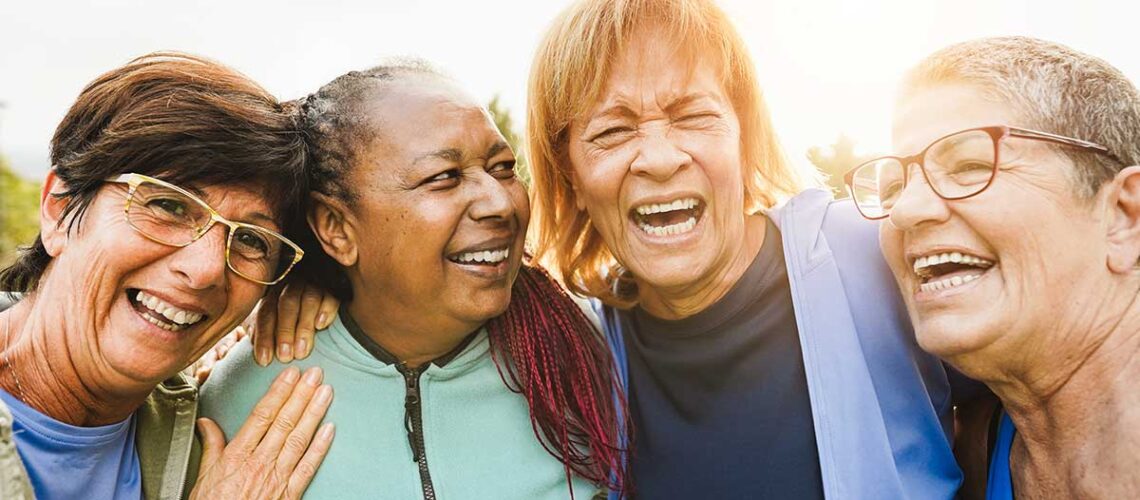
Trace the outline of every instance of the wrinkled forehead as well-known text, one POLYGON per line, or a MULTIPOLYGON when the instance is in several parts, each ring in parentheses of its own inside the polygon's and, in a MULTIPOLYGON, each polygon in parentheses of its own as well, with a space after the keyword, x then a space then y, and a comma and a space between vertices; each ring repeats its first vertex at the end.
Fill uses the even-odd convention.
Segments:
POLYGON ((484 106, 452 80, 429 76, 388 83, 389 88, 366 106, 370 145, 365 150, 378 163, 405 168, 409 163, 426 154, 442 150, 452 150, 462 157, 484 153, 491 144, 503 141, 484 106))
POLYGON ((897 101, 892 122, 892 148, 895 154, 904 155, 915 154, 937 139, 956 132, 972 128, 999 125, 1031 128, 1030 124, 1023 123, 1011 104, 1003 102, 981 86, 962 83, 941 83, 917 88, 909 92, 897 101))
POLYGON ((587 118, 618 99, 630 100, 634 97, 659 101, 665 101, 679 97, 690 91, 693 86, 709 87, 707 91, 723 92, 725 74, 722 54, 707 40, 689 39, 657 23, 637 27, 617 43, 609 60, 601 62, 602 82, 580 101, 574 115, 575 120, 587 118))

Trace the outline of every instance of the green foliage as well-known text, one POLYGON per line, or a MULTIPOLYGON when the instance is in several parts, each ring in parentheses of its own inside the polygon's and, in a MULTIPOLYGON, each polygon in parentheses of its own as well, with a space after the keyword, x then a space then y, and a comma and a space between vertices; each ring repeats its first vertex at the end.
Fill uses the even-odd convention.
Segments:
POLYGON ((13 172, 4 157, 0 155, 0 268, 5 267, 14 260, 17 247, 30 245, 38 233, 38 197, 40 189, 37 183, 23 179, 13 172))
POLYGON ((843 198, 849 195, 844 183, 844 174, 861 163, 871 158, 867 155, 858 155, 855 151, 855 141, 845 135, 840 135, 832 145, 826 147, 816 146, 809 148, 807 153, 808 159, 827 177, 827 184, 835 193, 837 197, 843 198))
POLYGON ((488 104, 488 109, 499 131, 504 137, 510 145, 516 156, 516 174, 529 189, 531 182, 531 178, 523 149, 523 143, 521 138, 514 130, 512 118, 508 109, 502 104, 497 94, 488 104))

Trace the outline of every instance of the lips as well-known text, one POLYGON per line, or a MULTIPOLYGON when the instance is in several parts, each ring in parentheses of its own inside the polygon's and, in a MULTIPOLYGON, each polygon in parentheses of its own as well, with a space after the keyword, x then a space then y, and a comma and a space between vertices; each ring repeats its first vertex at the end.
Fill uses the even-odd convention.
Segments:
POLYGON ((509 248, 505 247, 499 249, 464 252, 447 257, 454 262, 462 264, 485 265, 496 265, 506 260, 510 254, 509 248))
POLYGON ((143 290, 129 289, 127 293, 129 300, 139 314, 147 321, 162 329, 173 332, 181 331, 201 322, 208 316, 204 313, 176 306, 156 296, 143 290))
POLYGON ((995 265, 994 261, 962 251, 946 252, 931 252, 918 256, 912 263, 914 274, 920 279, 919 292, 931 292, 949 289, 967 284, 979 278, 995 265))
POLYGON ((637 204, 630 211, 629 217, 642 232, 654 236, 665 236, 686 234, 693 230, 703 215, 705 207, 704 202, 696 197, 682 196, 659 202, 653 202, 637 204))

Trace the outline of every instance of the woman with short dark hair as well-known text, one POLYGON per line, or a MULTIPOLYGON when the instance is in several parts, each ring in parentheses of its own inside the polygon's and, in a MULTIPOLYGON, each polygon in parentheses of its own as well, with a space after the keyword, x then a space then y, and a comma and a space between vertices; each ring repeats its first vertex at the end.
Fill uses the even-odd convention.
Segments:
POLYGON ((331 427, 316 431, 332 393, 320 386, 320 371, 283 373, 228 448, 216 425, 203 421, 204 449, 194 440, 197 387, 180 373, 248 315, 268 286, 281 281, 304 253, 282 233, 297 217, 304 188, 303 141, 295 132, 290 112, 243 74, 206 59, 172 52, 144 56, 97 78, 84 89, 58 127, 50 145, 53 166, 43 189, 38 238, 0 276, 0 289, 23 293, 23 298, 0 314, 0 435, 0 498, 179 498, 191 494, 199 462, 203 465, 193 493, 206 497, 299 497, 330 444, 331 427), (265 475, 264 469, 297 473, 284 476, 265 475))

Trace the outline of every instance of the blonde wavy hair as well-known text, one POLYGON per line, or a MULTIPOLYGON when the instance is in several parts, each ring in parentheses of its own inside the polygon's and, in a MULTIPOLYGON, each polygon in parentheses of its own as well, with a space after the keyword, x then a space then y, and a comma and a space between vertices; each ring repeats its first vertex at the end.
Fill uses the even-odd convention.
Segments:
POLYGON ((747 47, 723 11, 710 0, 582 0, 568 8, 555 20, 536 52, 528 85, 527 150, 533 180, 531 225, 535 256, 563 281, 566 287, 576 294, 596 297, 615 307, 630 307, 637 303, 637 288, 616 261, 584 210, 578 210, 571 182, 573 171, 567 150, 570 123, 591 109, 604 90, 612 67, 626 44, 643 29, 658 26, 667 28, 673 44, 693 56, 712 61, 720 70, 723 87, 732 103, 740 123, 745 210, 750 214, 767 209, 801 190, 809 180, 786 160, 778 144, 747 47))

